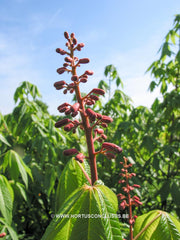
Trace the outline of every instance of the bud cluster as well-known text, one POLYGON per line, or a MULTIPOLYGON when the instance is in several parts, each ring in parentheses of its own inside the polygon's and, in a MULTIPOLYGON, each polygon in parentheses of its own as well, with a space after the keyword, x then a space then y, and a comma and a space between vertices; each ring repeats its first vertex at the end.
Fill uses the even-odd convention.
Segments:
POLYGON ((122 189, 124 193, 124 194, 119 193, 117 196, 120 201, 120 206, 119 204, 120 209, 124 210, 127 206, 129 209, 129 224, 132 225, 133 225, 137 216, 132 217, 132 207, 133 205, 137 207, 143 204, 141 202, 139 197, 135 195, 133 196, 131 196, 131 191, 135 189, 136 188, 140 188, 140 185, 136 184, 133 184, 132 187, 129 183, 129 179, 137 175, 134 173, 130 173, 128 169, 132 167, 132 164, 131 163, 127 164, 128 160, 126 157, 123 157, 124 161, 119 163, 123 165, 123 167, 121 170, 120 176, 124 179, 119 180, 119 184, 123 185, 122 186, 122 189))
POLYGON ((111 117, 103 115, 92 110, 90 106, 94 105, 99 99, 99 96, 103 96, 106 92, 102 89, 98 88, 93 88, 86 96, 82 97, 80 91, 79 87, 80 83, 85 83, 88 81, 88 77, 93 75, 93 71, 87 69, 82 75, 77 75, 77 68, 81 66, 81 64, 86 64, 90 62, 89 58, 79 58, 73 55, 75 51, 80 51, 84 47, 84 43, 78 43, 74 33, 69 34, 69 33, 65 31, 64 36, 67 41, 66 43, 67 51, 60 48, 56 48, 56 52, 61 55, 65 55, 64 62, 63 66, 57 69, 58 74, 63 74, 64 72, 71 73, 71 82, 69 83, 63 80, 58 81, 54 83, 54 87, 58 90, 63 89, 63 94, 70 93, 75 93, 77 101, 72 105, 66 102, 58 106, 58 111, 65 114, 67 117, 69 114, 72 118, 77 116, 79 112, 81 117, 81 121, 76 120, 71 120, 67 118, 62 119, 55 123, 55 127, 59 128, 62 127, 68 132, 72 130, 73 134, 79 126, 85 133, 87 141, 88 152, 88 156, 86 157, 76 149, 69 149, 64 151, 64 156, 71 156, 76 155, 75 159, 81 163, 83 162, 84 158, 88 158, 90 164, 91 170, 92 184, 97 180, 96 157, 97 154, 104 154, 108 159, 112 159, 116 157, 116 154, 119 154, 123 151, 120 147, 112 143, 104 142, 107 138, 102 128, 107 128, 109 123, 110 123, 114 120, 111 117), (102 143, 101 149, 95 153, 94 146, 94 142, 97 141, 102 143))

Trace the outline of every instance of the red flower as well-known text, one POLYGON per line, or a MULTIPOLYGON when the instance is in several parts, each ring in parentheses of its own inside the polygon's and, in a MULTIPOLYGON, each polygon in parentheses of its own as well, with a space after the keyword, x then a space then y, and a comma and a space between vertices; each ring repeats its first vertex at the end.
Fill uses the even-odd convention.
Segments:
POLYGON ((63 154, 66 156, 70 156, 78 153, 78 150, 74 148, 75 149, 68 149, 63 151, 63 154))

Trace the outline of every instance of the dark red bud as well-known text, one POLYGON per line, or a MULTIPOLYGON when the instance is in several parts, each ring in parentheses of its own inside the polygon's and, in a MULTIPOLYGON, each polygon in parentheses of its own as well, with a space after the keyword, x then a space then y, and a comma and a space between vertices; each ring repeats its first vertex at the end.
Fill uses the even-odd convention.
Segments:
POLYGON ((65 112, 65 115, 69 115, 71 113, 71 109, 67 109, 65 112))
POLYGON ((102 119, 102 115, 98 113, 97 114, 96 113, 97 117, 98 120, 102 119))
POLYGON ((63 151, 63 154, 66 156, 70 156, 78 153, 78 150, 74 148, 72 149, 68 149, 63 151))
POLYGON ((96 117, 96 114, 92 109, 88 108, 86 109, 86 113, 91 121, 95 121, 96 117))
POLYGON ((73 38, 73 44, 76 45, 77 43, 77 39, 75 38, 73 38))
POLYGON ((101 134, 101 138, 105 140, 107 139, 107 136, 105 134, 101 134))
POLYGON ((88 62, 91 61, 87 58, 81 58, 83 59, 79 59, 79 63, 82 64, 90 63, 88 62))
POLYGON ((111 123, 113 120, 111 117, 103 115, 101 121, 105 123, 111 123))
POLYGON ((83 163, 85 156, 81 153, 80 153, 76 155, 75 159, 81 163, 83 163))
POLYGON ((136 214, 134 217, 134 220, 136 220, 138 216, 136 214))
POLYGON ((65 68, 69 66, 69 64, 68 63, 64 63, 63 66, 64 68, 65 66, 65 68))
POLYGON ((71 78, 72 81, 78 81, 79 79, 80 78, 76 75, 73 75, 71 78))
POLYGON ((87 78, 82 78, 81 77, 80 82, 85 83, 87 82, 87 78))
POLYGON ((59 81, 54 83, 54 87, 58 90, 58 89, 62 89, 58 87, 61 87, 66 84, 66 82, 62 80, 63 81, 59 81))
POLYGON ((71 106, 71 111, 73 112, 77 112, 79 110, 80 104, 78 102, 74 104, 71 106))
POLYGON ((119 180, 118 184, 119 182, 119 184, 124 183, 125 183, 125 180, 119 180))
POLYGON ((74 124, 72 123, 69 124, 64 127, 64 130, 68 132, 74 127, 74 124))
POLYGON ((79 43, 77 46, 77 50, 80 51, 82 50, 80 49, 84 47, 84 43, 79 43))
POLYGON ((62 113, 66 111, 67 109, 67 107, 63 107, 59 109, 59 112, 62 113))
POLYGON ((137 184, 134 184, 133 187, 138 188, 142 187, 141 186, 137 184))
POLYGON ((69 35, 68 32, 64 32, 64 37, 68 40, 69 39, 69 35))
POLYGON ((105 123, 103 123, 100 125, 104 128, 107 128, 109 126, 105 123))
POLYGON ((78 112, 74 112, 70 115, 73 117, 76 117, 78 114, 78 112))
POLYGON ((0 234, 0 238, 2 238, 6 236, 6 233, 4 232, 0 234))
POLYGON ((66 53, 66 51, 60 48, 58 48, 57 47, 56 52, 62 55, 65 55, 66 53))
POLYGON ((123 200, 120 205, 120 207, 123 211, 127 205, 127 204, 126 200, 123 200))
POLYGON ((133 225, 135 221, 134 219, 130 219, 129 222, 130 225, 133 225))
POLYGON ((99 100, 99 97, 95 95, 90 95, 89 97, 94 100, 96 101, 99 100))
POLYGON ((73 59, 69 57, 65 57, 65 59, 63 59, 67 62, 72 63, 73 59))
POLYGON ((126 196, 120 193, 118 194, 117 195, 118 199, 121 200, 126 199, 126 196))
POLYGON ((89 75, 93 75, 94 73, 94 72, 90 70, 86 70, 85 73, 85 74, 89 75))
POLYGON ((64 67, 60 67, 62 68, 58 68, 57 71, 60 75, 61 74, 65 72, 66 70, 66 68, 64 67))
POLYGON ((71 95, 74 91, 74 89, 71 89, 70 91, 71 95))
POLYGON ((122 152, 122 148, 121 148, 117 145, 112 143, 106 142, 105 141, 102 145, 102 148, 104 148, 110 151, 117 153, 121 153, 122 152))
POLYGON ((104 130, 99 128, 97 128, 93 130, 95 131, 93 132, 97 132, 99 134, 103 134, 104 132, 104 130))
POLYGON ((59 108, 57 108, 59 111, 60 108, 69 106, 69 103, 66 102, 64 103, 57 107, 59 108))
POLYGON ((103 89, 95 88, 90 92, 100 95, 104 95, 105 93, 105 91, 103 89))
POLYGON ((76 37, 75 36, 74 32, 73 34, 72 32, 70 36, 72 37, 70 38, 72 38, 76 37))
POLYGON ((55 127, 58 128, 63 127, 61 126, 67 125, 70 121, 71 123, 71 120, 66 118, 65 119, 59 120, 59 121, 55 123, 55 127))
POLYGON ((66 94, 67 94, 67 89, 64 89, 63 93, 66 94))

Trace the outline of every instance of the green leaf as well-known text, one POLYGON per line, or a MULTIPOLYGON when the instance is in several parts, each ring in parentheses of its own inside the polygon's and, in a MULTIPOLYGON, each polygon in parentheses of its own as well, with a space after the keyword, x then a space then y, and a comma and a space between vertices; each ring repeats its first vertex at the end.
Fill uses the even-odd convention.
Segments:
MULTIPOLYGON (((3 218, 0 218, 0 222, 4 225, 5 229, 6 227, 12 239, 13 240, 18 240, 18 238, 17 234, 13 228, 14 227, 12 227, 6 223, 6 220, 5 222, 3 218)), ((8 237, 7 239, 9 239, 8 237)))
POLYGON ((28 175, 33 179, 31 172, 31 171, 28 166, 24 163, 21 157, 13 150, 9 150, 4 157, 8 159, 9 165, 10 169, 9 167, 10 174, 13 179, 13 180, 17 181, 20 174, 27 188, 28 184, 28 175))
POLYGON ((12 213, 13 207, 14 195, 13 190, 6 177, 2 175, 0 175, 0 210, 3 216, 8 224, 11 225, 12 219, 12 213))
POLYGON ((114 200, 109 201, 109 199, 114 198, 114 194, 111 190, 106 187, 102 185, 90 186, 86 185, 81 188, 74 191, 64 203, 55 217, 51 222, 41 240, 80 240, 90 240, 94 239, 99 240, 122 240, 120 228, 120 224, 116 212, 117 206, 117 202, 114 200))
MULTIPOLYGON (((55 207, 56 211, 58 210, 66 199, 72 192, 78 188, 83 186, 84 183, 87 183, 87 180, 84 175, 81 169, 78 164, 75 160, 71 159, 66 165, 61 175, 58 185, 56 195, 56 205, 55 207)), ((88 166, 86 162, 83 165, 85 169, 86 172, 89 173, 88 166)))
POLYGON ((0 135, 0 141, 1 141, 6 144, 6 145, 11 146, 6 139, 1 133, 0 135))
POLYGON ((137 218, 135 223, 134 230, 134 239, 143 240, 150 240, 148 239, 155 240, 175 240, 180 239, 180 223, 173 217, 168 213, 158 210, 153 210, 148 213, 141 216, 137 218), (142 234, 138 236, 138 235, 142 230, 142 234))

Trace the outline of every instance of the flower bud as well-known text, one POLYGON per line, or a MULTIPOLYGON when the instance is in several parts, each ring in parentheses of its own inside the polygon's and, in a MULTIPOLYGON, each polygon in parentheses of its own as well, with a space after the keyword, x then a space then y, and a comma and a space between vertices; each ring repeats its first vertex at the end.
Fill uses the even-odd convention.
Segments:
POLYGON ((111 117, 103 115, 101 121, 105 123, 111 123, 113 120, 111 117))
POLYGON ((71 120, 66 118, 65 119, 59 120, 59 121, 55 123, 55 127, 58 128, 63 127, 61 126, 67 125, 70 121, 71 123, 71 120))
POLYGON ((77 46, 77 50, 80 51, 82 50, 80 49, 84 47, 84 43, 79 43, 77 46))
POLYGON ((65 112, 65 115, 69 115, 71 113, 71 109, 67 109, 65 112))
POLYGON ((112 143, 106 142, 105 141, 102 145, 102 148, 104 148, 110 151, 117 153, 121 153, 122 152, 122 148, 121 148, 117 145, 112 143))
POLYGON ((142 187, 141 186, 137 184, 134 184, 133 187, 138 188, 142 187))
POLYGON ((65 59, 63 59, 67 62, 72 63, 73 59, 69 57, 65 57, 65 59))
POLYGON ((65 55, 66 53, 66 51, 60 48, 58 48, 57 47, 56 52, 62 55, 65 55))
POLYGON ((83 163, 85 156, 81 153, 80 153, 76 155, 75 159, 81 163, 83 163))
POLYGON ((79 59, 79 63, 82 64, 90 63, 88 62, 91 61, 87 58, 81 58, 83 59, 79 59))
POLYGON ((69 35, 68 32, 64 32, 64 37, 68 40, 69 39, 69 35))
POLYGON ((123 200, 120 205, 120 209, 124 210, 127 205, 127 204, 126 200, 123 200))
POLYGON ((73 75, 71 78, 72 81, 78 81, 79 79, 80 78, 76 75, 73 75))
POLYGON ((77 39, 75 38, 73 38, 73 44, 76 45, 77 43, 77 39))
POLYGON ((73 117, 76 117, 78 114, 78 112, 74 112, 70 115, 73 117))
POLYGON ((79 110, 80 104, 78 102, 74 104, 71 106, 71 111, 73 112, 77 112, 79 110))
POLYGON ((70 93, 71 95, 74 91, 74 89, 70 89, 70 93))
POLYGON ((96 101, 99 100, 99 97, 95 95, 90 95, 89 97, 94 100, 96 101))
POLYGON ((105 134, 101 134, 101 138, 105 140, 107 139, 107 136, 105 134))
POLYGON ((60 108, 69 106, 69 103, 66 102, 64 103, 57 107, 59 108, 57 108, 59 111, 60 108))
POLYGON ((67 84, 66 83, 66 82, 62 80, 62 81, 55 82, 54 85, 54 86, 57 90, 62 89, 62 85, 64 87, 63 85, 67 84))
POLYGON ((96 113, 97 117, 98 120, 102 119, 102 115, 98 113, 96 113))
POLYGON ((59 112, 62 113, 66 111, 67 109, 67 107, 63 107, 59 109, 59 112))
POLYGON ((105 93, 105 91, 103 89, 95 88, 90 92, 100 95, 104 95, 105 93))
POLYGON ((62 68, 58 68, 57 71, 60 75, 61 74, 65 72, 66 70, 66 68, 64 67, 60 67, 62 68))
POLYGON ((63 154, 66 156, 70 156, 78 153, 78 150, 74 148, 72 149, 68 149, 63 151, 63 154))
POLYGON ((96 117, 96 114, 92 109, 88 108, 86 109, 86 113, 91 121, 95 121, 96 117))
POLYGON ((81 77, 80 82, 85 83, 87 82, 87 78, 82 78, 81 77))
POLYGON ((2 238, 6 236, 6 233, 4 232, 0 234, 0 238, 2 238))
POLYGON ((94 72, 90 70, 86 70, 85 73, 85 74, 89 75, 93 75, 94 73, 94 72))
POLYGON ((67 94, 67 89, 64 89, 63 93, 66 94, 67 94))
POLYGON ((103 123, 100 125, 104 128, 107 128, 109 126, 105 123, 103 123))
POLYGON ((97 128, 93 130, 95 131, 93 132, 97 132, 99 134, 103 134, 104 132, 104 130, 99 128, 97 128))
POLYGON ((72 37, 70 38, 72 38, 76 37, 75 36, 74 32, 73 34, 72 32, 70 36, 72 37))
POLYGON ((68 132, 74 127, 74 124, 72 123, 70 123, 64 127, 64 130, 68 132))
POLYGON ((69 64, 68 63, 64 63, 63 66, 64 68, 65 66, 65 68, 69 66, 69 64))

